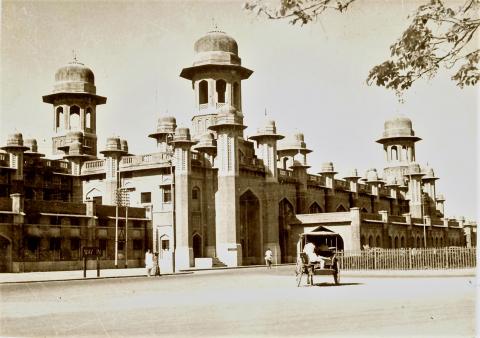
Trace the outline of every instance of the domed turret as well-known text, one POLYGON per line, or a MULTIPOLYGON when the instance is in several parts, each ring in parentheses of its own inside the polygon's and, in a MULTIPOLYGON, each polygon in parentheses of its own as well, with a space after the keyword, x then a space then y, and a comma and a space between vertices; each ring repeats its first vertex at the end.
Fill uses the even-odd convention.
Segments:
POLYGON ((114 155, 124 155, 126 154, 124 150, 122 150, 120 138, 116 137, 108 137, 107 140, 105 149, 99 152, 101 153, 108 157, 114 155))
POLYGON ((29 148, 25 153, 27 155, 35 157, 42 157, 45 155, 38 152, 38 145, 36 139, 26 139, 25 142, 25 146, 29 148))
POLYGON ((93 71, 82 63, 78 62, 75 57, 71 62, 66 65, 61 67, 56 71, 54 87, 53 92, 42 97, 44 103, 48 103, 53 105, 53 129, 54 133, 52 145, 53 155, 63 155, 70 145, 67 134, 73 130, 81 131, 85 140, 80 141, 84 147, 85 153, 94 157, 97 155, 96 116, 97 113, 96 106, 106 103, 106 97, 96 95, 95 78, 93 71))
POLYGON ((368 182, 378 182, 380 181, 378 175, 377 170, 374 168, 370 169, 368 169, 365 175, 367 183, 368 182))
POLYGON ((417 141, 422 139, 416 136, 412 127, 412 121, 408 118, 404 116, 396 116, 384 122, 384 128, 383 137, 376 142, 384 144, 394 139, 398 139, 399 138, 416 142, 417 141))
POLYGON ((8 136, 6 146, 0 148, 7 151, 12 150, 16 150, 25 151, 29 149, 28 147, 24 146, 23 137, 24 136, 20 133, 13 133, 8 136))
POLYGON ((257 129, 257 133, 256 134, 249 137, 249 139, 255 140, 261 142, 262 139, 270 139, 279 140, 284 138, 284 136, 276 133, 276 125, 274 120, 267 120, 265 123, 264 127, 262 128, 257 129))
POLYGON ((347 174, 348 175, 343 178, 346 179, 357 179, 361 177, 358 174, 358 173, 357 169, 353 169, 347 174))
POLYGON ((195 42, 194 47, 195 53, 210 52, 223 52, 230 53, 238 55, 238 46, 236 41, 231 37, 224 32, 218 31, 210 31, 204 36, 200 38, 195 42))
POLYGON ((96 94, 95 80, 93 71, 81 63, 74 61, 58 69, 55 74, 55 80, 54 93, 63 92, 74 92, 87 93, 96 94))
POLYGON ((321 164, 321 169, 320 173, 336 173, 334 169, 334 166, 332 162, 325 162, 321 164))

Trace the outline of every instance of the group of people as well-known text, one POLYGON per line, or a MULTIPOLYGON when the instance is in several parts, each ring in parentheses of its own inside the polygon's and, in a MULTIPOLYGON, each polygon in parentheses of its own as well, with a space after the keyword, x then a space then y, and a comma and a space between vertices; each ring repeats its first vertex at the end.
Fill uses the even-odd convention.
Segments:
POLYGON ((145 266, 148 278, 152 275, 156 276, 160 276, 159 256, 157 251, 155 254, 152 253, 150 249, 149 248, 145 254, 145 266))
MULTIPOLYGON (((148 278, 152 275, 160 276, 160 272, 159 261, 158 253, 153 254, 149 248, 145 254, 145 266, 148 278)), ((303 252, 306 253, 311 263, 320 263, 320 268, 324 268, 325 261, 325 257, 315 254, 315 245, 309 241, 304 247, 303 252)), ((265 261, 267 268, 271 269, 273 262, 273 253, 270 248, 267 248, 265 255, 265 261)))

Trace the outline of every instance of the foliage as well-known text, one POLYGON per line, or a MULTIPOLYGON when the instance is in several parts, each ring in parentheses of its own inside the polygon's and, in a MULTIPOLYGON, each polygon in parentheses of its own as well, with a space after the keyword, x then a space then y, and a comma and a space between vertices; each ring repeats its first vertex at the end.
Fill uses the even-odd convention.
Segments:
MULTIPOLYGON (((384 62, 372 68, 367 78, 367 83, 385 87, 393 90, 400 94, 411 87, 416 80, 426 77, 431 79, 441 67, 451 69, 459 65, 451 78, 460 87, 475 85, 480 78, 478 66, 480 58, 480 52, 474 38, 480 24, 479 14, 480 0, 468 0, 462 5, 457 8, 446 7, 442 0, 430 0, 429 3, 419 6, 415 13, 409 17, 411 23, 399 39, 390 48, 390 58, 384 62)), ((307 24, 313 21, 327 10, 342 12, 346 11, 354 1, 362 0, 280 0, 279 5, 275 7, 263 0, 248 0, 245 4, 246 9, 260 15, 264 15, 270 19, 288 19, 291 24, 307 24)))

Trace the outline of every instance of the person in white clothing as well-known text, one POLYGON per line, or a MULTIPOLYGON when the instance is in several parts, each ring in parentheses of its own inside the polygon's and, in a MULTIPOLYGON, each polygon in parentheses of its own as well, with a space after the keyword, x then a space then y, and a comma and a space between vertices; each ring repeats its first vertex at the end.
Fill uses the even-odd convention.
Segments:
POLYGON ((269 268, 271 268, 272 262, 272 255, 273 255, 271 250, 269 249, 271 248, 267 248, 266 252, 265 253, 265 258, 266 266, 269 268))
POLYGON ((316 254, 315 251, 315 245, 311 242, 307 242, 307 243, 304 247, 303 252, 307 254, 310 263, 318 263, 320 264, 320 268, 323 269, 325 264, 325 257, 316 254))
POLYGON ((149 278, 153 267, 153 255, 150 249, 149 248, 145 254, 145 265, 147 273, 147 275, 149 278))

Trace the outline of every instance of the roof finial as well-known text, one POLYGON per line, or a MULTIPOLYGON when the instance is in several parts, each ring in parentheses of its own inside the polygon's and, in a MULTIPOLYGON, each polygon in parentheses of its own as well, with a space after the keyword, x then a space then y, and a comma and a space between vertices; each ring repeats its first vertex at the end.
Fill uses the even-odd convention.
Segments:
POLYGON ((72 49, 72 54, 73 60, 75 63, 79 60, 77 60, 76 50, 74 49, 72 49))
POLYGON ((217 31, 218 30, 218 26, 216 22, 214 17, 212 17, 212 29, 213 31, 217 31))
POLYGON ((264 114, 266 118, 267 116, 267 109, 265 106, 265 109, 264 114))

